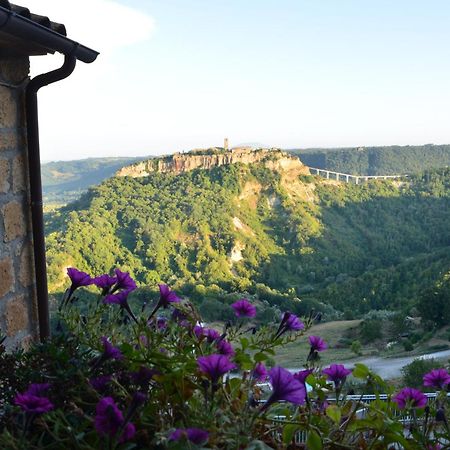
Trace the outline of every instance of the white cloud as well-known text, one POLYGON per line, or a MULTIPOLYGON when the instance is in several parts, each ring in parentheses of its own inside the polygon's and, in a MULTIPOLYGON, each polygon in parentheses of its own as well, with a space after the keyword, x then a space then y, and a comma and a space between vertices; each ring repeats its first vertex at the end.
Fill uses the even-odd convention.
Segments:
POLYGON ((155 26, 153 18, 142 12, 111 0, 80 0, 76 1, 58 0, 27 0, 26 5, 32 12, 48 16, 53 21, 65 24, 68 36, 72 39, 97 50, 103 54, 107 54, 123 47, 148 39, 151 35, 155 26))

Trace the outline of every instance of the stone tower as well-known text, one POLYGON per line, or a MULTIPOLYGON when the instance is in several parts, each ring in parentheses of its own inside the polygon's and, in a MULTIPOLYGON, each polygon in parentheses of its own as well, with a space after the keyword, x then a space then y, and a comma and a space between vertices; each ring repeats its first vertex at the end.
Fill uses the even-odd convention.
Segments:
POLYGON ((224 138, 224 150, 227 151, 229 150, 228 139, 229 138, 224 138))

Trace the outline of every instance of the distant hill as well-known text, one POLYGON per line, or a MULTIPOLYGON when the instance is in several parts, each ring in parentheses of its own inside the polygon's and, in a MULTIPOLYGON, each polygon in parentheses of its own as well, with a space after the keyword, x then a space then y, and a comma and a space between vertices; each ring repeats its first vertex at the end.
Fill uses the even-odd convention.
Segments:
POLYGON ((416 173, 426 170, 450 166, 450 145, 438 145, 428 144, 419 146, 396 146, 374 147, 312 149, 290 149, 289 151, 299 156, 302 162, 308 166, 345 173, 365 175, 391 175, 416 173))
POLYGON ((41 167, 44 199, 45 203, 66 203, 76 199, 92 185, 97 185, 107 178, 111 177, 115 172, 125 166, 143 159, 143 157, 107 157, 103 158, 92 158, 69 161, 60 161, 43 163, 41 167))
MULTIPOLYGON (((217 150, 155 159, 151 162, 127 166, 120 177, 113 177, 92 188, 77 201, 48 216, 47 237, 50 288, 54 291, 65 287, 64 267, 75 266, 96 275, 118 266, 130 272, 142 286, 156 287, 157 283, 165 282, 197 301, 209 320, 221 318, 226 310, 219 305, 222 293, 240 292, 244 295, 254 295, 271 306, 283 306, 305 314, 313 307, 326 313, 328 318, 335 311, 362 314, 374 309, 408 309, 415 304, 420 292, 434 284, 450 267, 450 168, 410 177, 408 181, 375 181, 358 185, 315 177, 295 158, 287 156, 280 150, 240 154, 238 161, 225 163, 229 153, 217 150)), ((148 301, 143 289, 142 300, 148 301)), ((275 313, 268 309, 269 318, 275 313)))

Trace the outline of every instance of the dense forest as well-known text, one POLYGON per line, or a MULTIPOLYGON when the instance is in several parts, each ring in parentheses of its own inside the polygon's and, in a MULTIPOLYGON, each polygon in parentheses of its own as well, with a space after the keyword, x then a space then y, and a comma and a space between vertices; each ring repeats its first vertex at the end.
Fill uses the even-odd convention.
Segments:
POLYGON ((450 145, 438 145, 429 144, 420 146, 396 146, 376 147, 342 148, 290 150, 299 156, 303 163, 311 167, 358 175, 396 175, 411 174, 435 168, 450 166, 450 145))
POLYGON ((103 158, 92 158, 70 161, 64 161, 48 162, 41 165, 44 200, 47 204, 52 203, 65 203, 75 200, 91 186, 97 184, 110 177, 118 170, 124 166, 144 159, 140 157, 107 157, 103 158))
MULTIPOLYGON (((374 309, 409 309, 415 305, 422 292, 440 281, 450 268, 450 168, 414 175, 406 182, 375 181, 360 185, 347 184, 306 175, 288 176, 282 171, 270 170, 262 164, 234 164, 207 170, 200 169, 178 175, 156 173, 144 178, 114 177, 91 189, 77 201, 47 216, 47 239, 50 285, 54 292, 63 289, 65 267, 74 266, 94 274, 106 272, 117 266, 130 271, 140 284, 154 289, 159 282, 165 282, 197 301, 207 316, 223 318, 221 303, 229 303, 232 296, 242 293, 260 300, 267 307, 260 314, 272 314, 280 307, 306 313, 313 307, 331 318, 350 312, 357 316, 374 309)), ((138 294, 144 297, 149 294, 143 287, 138 294)))

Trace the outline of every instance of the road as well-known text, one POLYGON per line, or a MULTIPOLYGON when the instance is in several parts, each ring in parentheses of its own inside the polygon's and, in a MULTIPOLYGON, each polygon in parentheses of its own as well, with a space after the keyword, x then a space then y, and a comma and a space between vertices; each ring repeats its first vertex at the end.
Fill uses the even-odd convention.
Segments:
MULTIPOLYGON (((355 363, 361 363, 367 366, 376 373, 385 379, 397 378, 402 376, 401 369, 416 359, 429 359, 433 358, 438 359, 443 359, 450 358, 450 350, 445 350, 418 356, 412 356, 393 358, 371 357, 350 361, 352 362, 344 362, 345 366, 350 368, 354 366, 355 363)), ((288 369, 292 372, 296 372, 303 369, 288 369)))
POLYGON ((402 375, 401 370, 403 367, 409 364, 415 359, 429 359, 433 358, 438 359, 445 359, 450 357, 450 350, 445 350, 419 356, 415 356, 395 358, 391 358, 371 357, 362 359, 354 362, 356 362, 364 364, 384 379, 390 379, 399 377, 402 375))

